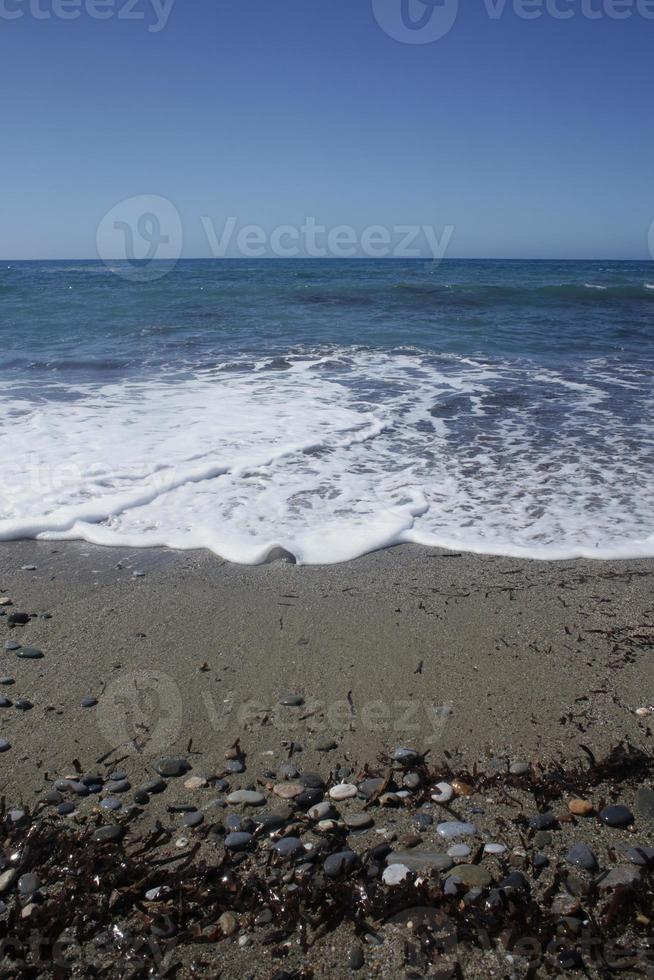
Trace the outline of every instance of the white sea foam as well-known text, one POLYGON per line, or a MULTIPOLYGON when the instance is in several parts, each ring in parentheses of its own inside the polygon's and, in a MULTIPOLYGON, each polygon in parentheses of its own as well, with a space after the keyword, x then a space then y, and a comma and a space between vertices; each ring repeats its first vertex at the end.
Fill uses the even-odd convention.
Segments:
POLYGON ((266 360, 238 370, 203 372, 189 378, 54 389, 35 402, 31 393, 0 387, 0 450, 4 461, 0 503, 0 538, 76 538, 107 545, 207 548, 234 562, 263 562, 274 548, 284 548, 305 564, 348 560, 373 549, 404 542, 519 556, 549 558, 654 556, 654 505, 651 470, 654 453, 653 398, 637 379, 595 361, 582 376, 464 359, 347 350, 290 358, 287 370, 266 360), (632 398, 643 398, 639 422, 627 421, 614 407, 617 390, 632 398))

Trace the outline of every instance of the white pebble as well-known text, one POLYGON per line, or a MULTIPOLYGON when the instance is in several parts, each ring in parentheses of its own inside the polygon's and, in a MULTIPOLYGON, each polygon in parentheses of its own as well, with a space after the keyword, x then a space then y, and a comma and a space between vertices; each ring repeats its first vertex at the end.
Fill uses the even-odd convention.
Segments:
POLYGON ((448 782, 439 782, 436 786, 437 793, 433 793, 431 798, 435 802, 443 804, 451 801, 454 795, 454 789, 448 782))
POLYGON ((385 869, 382 876, 383 882, 387 885, 396 885, 402 883, 410 873, 410 869, 406 866, 401 864, 392 864, 385 869))
POLYGON ((342 801, 353 798, 357 795, 357 787, 352 784, 342 783, 331 788, 329 792, 331 799, 338 801, 342 801))
POLYGON ((490 842, 484 845, 484 852, 488 854, 495 855, 499 855, 505 853, 507 849, 504 844, 490 842))

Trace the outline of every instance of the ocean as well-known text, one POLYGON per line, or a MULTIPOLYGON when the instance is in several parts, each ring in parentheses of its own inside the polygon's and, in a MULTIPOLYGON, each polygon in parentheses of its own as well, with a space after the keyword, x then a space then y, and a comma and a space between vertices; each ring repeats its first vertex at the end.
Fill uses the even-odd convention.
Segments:
POLYGON ((654 263, 610 262, 347 260, 185 260, 156 281, 132 281, 126 262, 4 262, 0 267, 0 452, 2 460, 0 538, 80 539, 105 545, 210 549, 230 562, 259 563, 286 551, 299 563, 334 563, 403 541, 482 553, 546 559, 654 557, 654 263))

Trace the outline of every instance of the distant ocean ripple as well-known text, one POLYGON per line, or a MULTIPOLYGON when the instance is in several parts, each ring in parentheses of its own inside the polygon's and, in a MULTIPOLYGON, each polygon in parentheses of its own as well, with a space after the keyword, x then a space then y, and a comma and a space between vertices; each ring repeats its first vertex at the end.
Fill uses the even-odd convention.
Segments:
POLYGON ((24 537, 76 538, 109 545, 209 548, 231 561, 257 564, 281 548, 303 563, 339 562, 391 544, 407 542, 487 553, 542 558, 654 556, 654 266, 650 263, 461 262, 337 261, 254 261, 182 262, 169 276, 151 283, 132 283, 99 262, 4 263, 0 268, 0 448, 4 465, 0 505, 0 540, 24 537))

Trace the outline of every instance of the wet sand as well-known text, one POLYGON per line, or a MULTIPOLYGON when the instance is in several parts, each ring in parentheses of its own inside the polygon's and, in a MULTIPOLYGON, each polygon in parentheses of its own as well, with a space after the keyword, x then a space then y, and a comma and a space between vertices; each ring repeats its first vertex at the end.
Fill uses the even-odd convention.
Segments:
POLYGON ((67 542, 21 542, 1 544, 0 594, 13 601, 7 612, 50 613, 11 630, 0 617, 0 638, 43 649, 42 660, 22 660, 4 651, 1 672, 16 681, 2 693, 31 700, 32 711, 0 710, 0 735, 12 744, 1 760, 0 791, 15 802, 43 789, 45 774, 68 772, 75 758, 87 769, 113 749, 112 760, 129 757, 131 770, 149 771, 153 757, 192 752, 210 769, 238 737, 252 757, 269 758, 272 767, 288 755, 288 739, 302 745, 304 767, 323 757, 316 751, 321 740, 332 737, 339 747, 329 755, 331 764, 374 762, 380 751, 404 744, 429 751, 434 764, 446 753, 468 766, 496 755, 529 760, 584 757, 583 745, 599 756, 623 739, 650 752, 652 720, 634 712, 654 702, 654 560, 548 563, 448 553, 405 545, 337 566, 299 567, 281 562, 259 567, 233 566, 208 553, 114 550, 67 542), (280 707, 279 699, 292 692, 305 698, 301 708, 280 707), (96 708, 81 708, 82 698, 97 697, 96 708))

